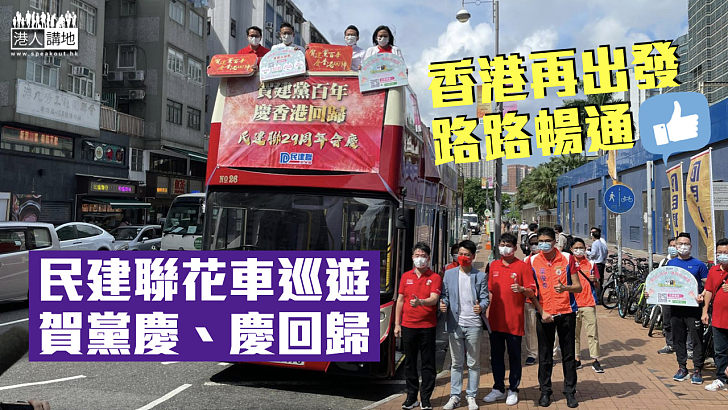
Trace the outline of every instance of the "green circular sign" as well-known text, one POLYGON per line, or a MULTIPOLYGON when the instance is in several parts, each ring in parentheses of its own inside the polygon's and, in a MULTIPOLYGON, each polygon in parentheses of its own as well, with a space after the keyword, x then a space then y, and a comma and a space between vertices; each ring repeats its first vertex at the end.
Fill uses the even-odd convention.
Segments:
POLYGON ((199 237, 195 239, 194 244, 194 248, 200 250, 202 246, 202 239, 203 238, 199 237))

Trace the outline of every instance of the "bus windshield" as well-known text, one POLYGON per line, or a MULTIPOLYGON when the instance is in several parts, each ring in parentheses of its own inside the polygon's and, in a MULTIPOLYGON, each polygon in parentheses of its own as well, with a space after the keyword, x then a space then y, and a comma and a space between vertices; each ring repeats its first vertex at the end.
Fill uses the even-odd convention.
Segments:
POLYGON ((313 194, 270 192, 210 192, 207 202, 207 209, 211 219, 204 240, 203 249, 220 250, 380 250, 381 291, 387 293, 391 291, 393 283, 387 263, 388 239, 393 228, 393 204, 388 200, 382 199, 313 194))
POLYGON ((202 233, 204 219, 201 212, 201 205, 198 199, 188 201, 175 201, 172 205, 169 211, 163 227, 163 233, 167 234, 188 235, 201 235, 202 233))

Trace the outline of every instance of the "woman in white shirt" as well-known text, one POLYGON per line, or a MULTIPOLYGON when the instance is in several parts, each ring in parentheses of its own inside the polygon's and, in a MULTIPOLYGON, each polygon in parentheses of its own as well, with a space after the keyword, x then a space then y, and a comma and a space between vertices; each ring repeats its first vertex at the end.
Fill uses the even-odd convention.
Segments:
POLYGON ((373 33, 372 38, 373 46, 368 48, 362 60, 365 60, 369 57, 378 53, 393 53, 403 58, 403 56, 400 49, 394 45, 394 37, 389 27, 382 25, 377 27, 373 33))

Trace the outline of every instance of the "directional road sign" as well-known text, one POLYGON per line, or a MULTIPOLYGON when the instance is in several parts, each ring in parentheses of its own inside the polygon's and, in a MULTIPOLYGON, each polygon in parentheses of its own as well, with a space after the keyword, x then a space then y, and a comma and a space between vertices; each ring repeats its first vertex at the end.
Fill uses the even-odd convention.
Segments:
POLYGON ((615 184, 606 190, 604 197, 604 203, 608 210, 614 213, 620 214, 628 212, 634 206, 635 200, 635 195, 631 188, 623 184, 615 184))

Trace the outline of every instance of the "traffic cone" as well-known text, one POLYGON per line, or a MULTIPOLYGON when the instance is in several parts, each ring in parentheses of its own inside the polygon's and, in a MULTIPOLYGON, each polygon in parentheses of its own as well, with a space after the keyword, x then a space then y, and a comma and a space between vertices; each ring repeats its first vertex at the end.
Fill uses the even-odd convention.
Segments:
POLYGON ((492 249, 492 245, 490 240, 487 240, 485 247, 485 250, 490 250, 492 249))

